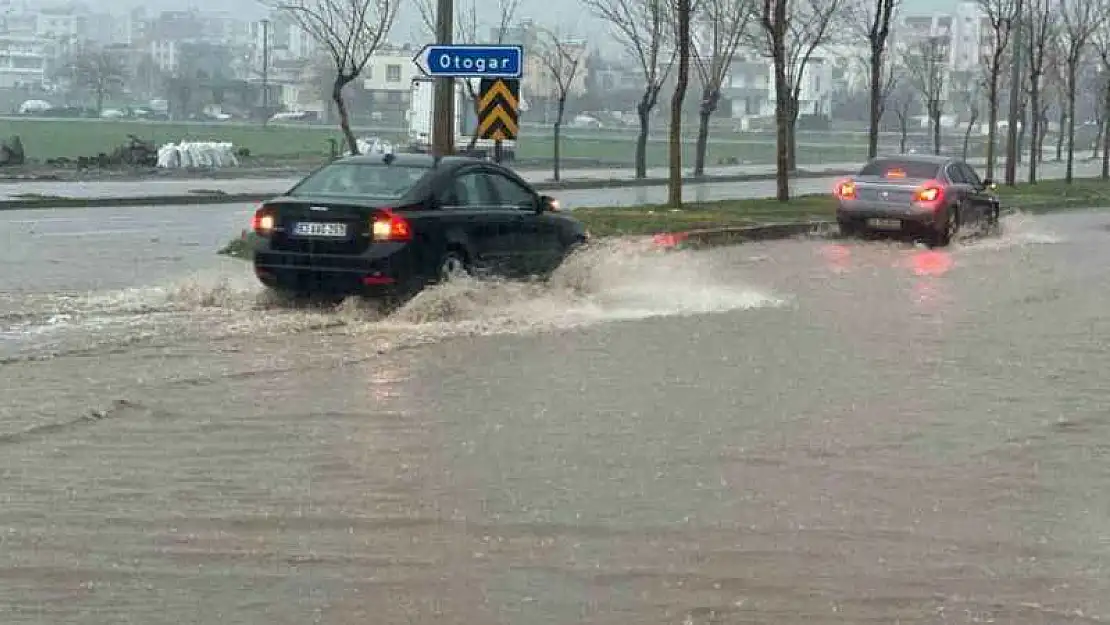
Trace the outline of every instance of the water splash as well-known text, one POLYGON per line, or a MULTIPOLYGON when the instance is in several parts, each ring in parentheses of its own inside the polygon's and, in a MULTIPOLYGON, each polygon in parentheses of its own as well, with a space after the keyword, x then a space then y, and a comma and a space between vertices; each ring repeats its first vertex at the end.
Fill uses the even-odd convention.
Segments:
POLYGON ((194 276, 166 286, 83 296, 61 296, 31 304, 34 309, 21 311, 21 322, 0 327, 0 336, 12 338, 79 336, 84 343, 120 340, 124 335, 167 336, 185 333, 209 337, 276 335, 340 327, 347 333, 369 335, 381 332, 410 334, 422 341, 477 334, 529 332, 663 316, 694 315, 779 305, 784 302, 765 291, 724 279, 706 252, 660 252, 647 241, 624 241, 597 245, 572 256, 548 281, 462 280, 429 287, 398 310, 386 311, 374 303, 352 297, 337 307, 292 303, 267 293, 243 267, 194 276), (46 331, 48 317, 57 320, 46 331))

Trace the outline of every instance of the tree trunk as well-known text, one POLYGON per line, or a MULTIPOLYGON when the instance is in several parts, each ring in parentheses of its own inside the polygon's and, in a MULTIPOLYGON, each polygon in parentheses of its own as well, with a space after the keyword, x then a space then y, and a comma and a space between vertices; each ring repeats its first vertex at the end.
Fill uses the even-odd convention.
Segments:
POLYGON ((898 115, 900 128, 900 154, 905 154, 907 150, 908 132, 908 114, 899 113, 898 115))
POLYGON ((882 46, 873 41, 871 45, 870 68, 869 126, 868 135, 868 159, 874 159, 878 154, 879 132, 882 113, 882 46))
POLYGON ((1069 63, 1067 70, 1068 74, 1067 97, 1067 113, 1068 117, 1066 167, 1065 176, 1065 182, 1069 184, 1073 181, 1074 175, 1075 131, 1076 87, 1077 68, 1077 63, 1069 63))
POLYGON ((553 160, 553 178, 556 182, 561 180, 561 128, 564 117, 567 94, 560 95, 557 101, 557 115, 553 130, 554 131, 553 160))
POLYGON ((359 154, 357 140, 351 128, 350 123, 349 114, 343 94, 343 88, 349 83, 351 79, 341 75, 335 79, 333 86, 332 98, 335 104, 339 119, 339 125, 347 143, 350 154, 355 155, 359 154))
MULTIPOLYGON (((974 126, 977 120, 977 113, 973 111, 971 116, 968 121, 964 136, 962 150, 962 160, 967 161, 968 157, 970 137, 974 126)), ((990 177, 990 174, 985 177, 990 177)))
POLYGON ((699 177, 704 176, 707 153, 709 126, 710 121, 719 103, 719 92, 707 86, 703 91, 702 105, 699 112, 699 125, 696 146, 694 176, 699 177))
POLYGON ((797 171, 796 127, 799 114, 797 101, 792 94, 787 102, 788 112, 788 128, 787 132, 788 136, 788 163, 789 171, 792 173, 797 171))
POLYGON ((1104 180, 1110 179, 1110 80, 1105 87, 1102 121, 1102 159, 1101 178, 1104 180))
POLYGON ((1019 107, 1018 119, 1020 123, 1017 135, 1017 148, 1015 152, 1015 162, 1019 167, 1023 161, 1024 148, 1026 129, 1030 126, 1027 119, 1028 111, 1028 105, 1027 100, 1023 98, 1019 107))
POLYGON ((679 55, 676 82, 672 96, 669 135, 669 168, 668 205, 673 208, 681 208, 683 201, 682 187, 683 183, 682 160, 682 127, 684 103, 689 84, 691 0, 678 0, 677 16, 678 42, 679 55))
POLYGON ((646 156, 650 127, 650 114, 653 104, 651 94, 652 87, 649 86, 645 92, 637 106, 637 111, 640 124, 640 130, 636 145, 635 158, 635 179, 645 179, 647 176, 646 156))
POLYGON ((98 87, 96 93, 96 106, 97 116, 100 117, 103 113, 105 94, 105 89, 102 87, 98 87))
POLYGON ((932 123, 934 150, 934 155, 940 155, 941 151, 941 119, 942 113, 939 102, 934 101, 930 103, 930 115, 932 123))
POLYGON ((790 135, 790 120, 788 107, 785 101, 789 93, 789 86, 786 73, 786 62, 784 45, 780 40, 773 53, 776 99, 775 113, 776 119, 776 197, 778 201, 783 202, 789 201, 790 197, 789 177, 791 172, 789 155, 790 135))
POLYGON ((1059 162, 1063 160, 1063 150, 1065 137, 1065 133, 1064 131, 1067 120, 1067 112, 1065 106, 1061 106, 1058 121, 1058 134, 1056 144, 1056 162, 1059 162))
POLYGON ((1028 180, 1031 185, 1037 183, 1037 170, 1041 156, 1041 147, 1043 143, 1041 136, 1043 129, 1041 122, 1040 107, 1040 93, 1036 78, 1031 80, 1030 99, 1030 107, 1033 112, 1031 123, 1030 145, 1031 149, 1028 180))
MULTIPOLYGON (((997 137, 998 113, 999 113, 998 98, 1001 65, 997 61, 991 71, 988 88, 988 122, 989 126, 987 138, 986 155, 985 177, 993 180, 995 161, 995 148, 997 137)), ((964 158, 966 161, 967 155, 965 146, 964 158)))

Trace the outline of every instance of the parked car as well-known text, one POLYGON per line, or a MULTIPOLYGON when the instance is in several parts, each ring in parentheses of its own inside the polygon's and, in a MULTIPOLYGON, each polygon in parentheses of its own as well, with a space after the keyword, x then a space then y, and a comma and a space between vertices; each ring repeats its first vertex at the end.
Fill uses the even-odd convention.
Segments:
POLYGON ((897 157, 879 157, 868 162, 855 177, 838 182, 834 191, 838 201, 837 220, 842 234, 852 236, 878 231, 923 234, 934 246, 947 246, 965 226, 974 226, 986 231, 996 228, 999 220, 1000 204, 993 181, 980 179, 972 167, 962 160, 940 156, 901 155, 897 157))
POLYGON ((589 240, 585 225, 560 210, 555 199, 540 194, 512 170, 488 161, 462 157, 436 158, 428 154, 377 154, 346 157, 332 162, 309 174, 284 195, 264 202, 253 215, 254 269, 259 280, 269 288, 290 296, 323 296, 337 299, 350 295, 401 298, 414 294, 429 284, 464 275, 496 275, 514 278, 546 275, 558 267, 573 249, 589 240))

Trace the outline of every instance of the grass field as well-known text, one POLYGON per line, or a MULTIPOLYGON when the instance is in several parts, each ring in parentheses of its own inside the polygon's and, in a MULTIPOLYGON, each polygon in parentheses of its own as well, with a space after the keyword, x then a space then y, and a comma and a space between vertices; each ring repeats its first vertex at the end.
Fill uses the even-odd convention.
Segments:
MULTIPOLYGON (((0 119, 0 137, 20 135, 28 158, 39 161, 61 157, 94 156, 101 152, 109 152, 126 141, 129 134, 159 144, 182 141, 229 141, 237 146, 249 149, 253 157, 281 160, 309 160, 326 158, 330 152, 329 139, 340 140, 340 131, 328 127, 256 126, 237 124, 184 124, 128 121, 80 120, 24 120, 0 119)), ((635 144, 633 132, 616 137, 578 130, 563 139, 562 156, 568 159, 585 159, 611 164, 632 164, 635 144)), ((758 143, 711 142, 706 162, 710 165, 723 164, 732 159, 740 163, 773 163, 774 142, 758 143)), ((798 151, 801 165, 864 159, 866 155, 864 143, 832 141, 827 146, 807 145, 798 151)), ((519 143, 518 159, 551 159, 553 144, 550 136, 524 136, 519 143)), ((661 137, 649 143, 648 160, 651 167, 665 166, 667 162, 667 147, 661 137)), ((691 138, 684 146, 684 161, 692 164, 695 144, 691 138)), ((375 133, 391 141, 402 141, 401 136, 375 133)))
MULTIPOLYGON (((574 216, 587 224, 591 232, 598 236, 637 235, 684 231, 704 228, 749 226, 764 223, 821 220, 833 220, 836 203, 831 194, 798 196, 785 203, 765 198, 720 201, 688 204, 679 212, 661 206, 586 208, 574 210, 574 216)), ((1037 213, 1083 208, 1110 206, 1110 182, 1096 178, 1075 179, 1070 185, 1061 180, 1049 180, 1034 185, 1020 184, 1012 188, 1002 186, 998 192, 1005 208, 1037 213)))

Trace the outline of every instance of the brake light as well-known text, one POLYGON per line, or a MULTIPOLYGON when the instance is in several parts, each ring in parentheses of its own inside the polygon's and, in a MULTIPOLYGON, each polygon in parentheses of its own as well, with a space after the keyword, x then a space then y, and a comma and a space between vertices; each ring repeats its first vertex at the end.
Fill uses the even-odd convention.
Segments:
POLYGON ((906 174, 904 170, 898 169, 890 169, 885 174, 885 178, 902 179, 906 178, 906 174))
POLYGON ((409 221, 387 209, 376 214, 371 225, 372 237, 374 241, 383 242, 404 242, 412 240, 412 229, 409 221))
POLYGON ((915 195, 915 201, 931 203, 938 202, 943 199, 943 189, 941 185, 935 181, 929 181, 917 189, 915 195))
POLYGON ((841 199, 852 199, 856 197, 856 186, 854 182, 855 181, 848 180, 842 181, 837 184, 834 191, 837 197, 841 199))
POLYGON ((255 211, 252 221, 252 230, 257 234, 263 236, 269 236, 273 231, 276 225, 276 217, 273 209, 264 205, 255 211))

